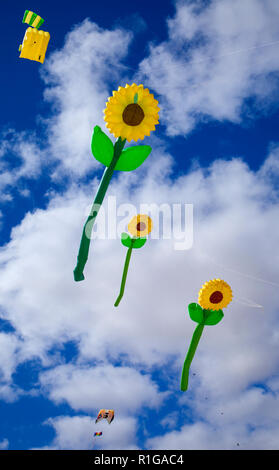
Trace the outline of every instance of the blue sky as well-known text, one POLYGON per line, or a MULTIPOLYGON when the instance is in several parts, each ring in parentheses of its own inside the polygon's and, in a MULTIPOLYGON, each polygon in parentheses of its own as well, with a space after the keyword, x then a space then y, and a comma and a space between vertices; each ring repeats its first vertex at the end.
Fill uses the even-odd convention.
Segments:
POLYGON ((4 7, 1 48, 0 189, 1 266, 0 307, 0 449, 239 449, 277 449, 279 429, 278 400, 278 179, 279 157, 278 131, 279 99, 278 87, 279 9, 277 0, 162 1, 159 8, 149 1, 116 3, 111 1, 70 3, 59 1, 25 3, 18 1, 4 7), (142 166, 131 173, 120 172, 113 177, 107 196, 115 196, 118 204, 194 204, 193 246, 186 250, 175 249, 174 239, 150 239, 144 248, 133 254, 125 295, 116 312, 113 304, 120 284, 125 252, 119 240, 105 239, 95 240, 86 268, 86 280, 75 284, 72 275, 83 225, 104 168, 91 156, 90 145, 93 128, 98 124, 107 134, 102 111, 113 90, 134 82, 148 87, 160 104, 159 126, 143 141, 154 149, 142 166), (195 326, 187 314, 187 304, 196 301, 202 283, 215 278, 227 280, 235 296, 219 326, 206 328, 191 369, 189 390, 183 394, 179 389, 181 368, 195 326), (51 33, 44 65, 17 57, 26 27, 21 20, 27 7, 46 19, 42 29, 51 33), (100 408, 115 408, 115 419, 112 424, 94 422, 100 408), (103 437, 93 440, 94 431, 103 431, 103 437))

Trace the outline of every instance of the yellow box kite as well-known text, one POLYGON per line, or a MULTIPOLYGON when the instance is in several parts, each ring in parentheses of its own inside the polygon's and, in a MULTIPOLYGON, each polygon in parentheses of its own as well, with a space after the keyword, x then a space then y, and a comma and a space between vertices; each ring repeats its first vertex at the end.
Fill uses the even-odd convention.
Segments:
POLYGON ((50 33, 30 27, 26 30, 22 45, 18 48, 21 51, 20 58, 25 58, 30 60, 37 61, 43 63, 45 58, 45 55, 49 41, 50 37, 50 33))

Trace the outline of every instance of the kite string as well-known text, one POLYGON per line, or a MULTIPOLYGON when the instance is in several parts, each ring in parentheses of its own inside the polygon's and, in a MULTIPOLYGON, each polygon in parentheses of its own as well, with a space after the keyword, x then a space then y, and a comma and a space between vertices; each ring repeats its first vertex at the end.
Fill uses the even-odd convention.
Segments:
POLYGON ((253 280, 273 286, 279 287, 279 284, 274 282, 270 281, 247 274, 240 271, 235 270, 222 265, 218 263, 214 260, 208 255, 203 253, 202 256, 206 258, 212 263, 219 267, 220 268, 231 272, 253 280))
POLYGON ((210 56, 205 59, 198 61, 194 61, 190 62, 192 66, 192 64, 201 63, 209 59, 216 59, 228 56, 239 53, 244 52, 245 52, 256 49, 266 47, 277 44, 279 43, 279 40, 272 42, 250 47, 229 52, 226 52, 222 54, 214 56, 210 56))
MULTIPOLYGON (((227 52, 224 53, 219 55, 213 56, 209 56, 201 60, 196 61, 194 60, 192 61, 190 60, 184 64, 175 64, 175 66, 180 67, 184 65, 190 65, 197 64, 207 61, 205 60, 216 59, 248 51, 260 48, 268 47, 277 44, 279 44, 279 40, 278 40, 258 45, 249 47, 250 48, 245 48, 233 51, 227 52)), ((124 67, 138 73, 138 67, 137 69, 133 67, 127 66, 124 67)), ((141 73, 146 76, 150 74, 147 72, 142 71, 141 73)), ((198 85, 193 85, 194 87, 198 85)))
POLYGON ((237 297, 235 298, 234 296, 233 301, 234 302, 248 307, 255 308, 263 308, 263 306, 247 299, 237 297))

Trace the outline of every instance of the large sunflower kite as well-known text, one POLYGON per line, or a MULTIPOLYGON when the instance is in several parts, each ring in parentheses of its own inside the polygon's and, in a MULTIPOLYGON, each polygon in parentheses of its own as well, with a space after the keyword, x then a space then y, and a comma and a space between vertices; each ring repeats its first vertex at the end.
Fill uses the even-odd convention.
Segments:
POLYGON ((232 301, 232 291, 230 286, 225 281, 218 279, 214 279, 204 284, 199 292, 199 304, 195 303, 188 304, 189 317, 198 324, 195 330, 184 362, 181 379, 181 391, 186 391, 188 387, 188 380, 190 367, 197 347, 205 325, 216 325, 222 320, 223 316, 222 308, 224 308, 232 301))
POLYGON ((119 87, 108 100, 106 108, 104 111, 105 116, 104 118, 107 127, 117 140, 114 144, 99 126, 95 126, 91 146, 92 152, 95 158, 107 167, 105 170, 90 213, 84 226, 77 260, 77 264, 74 270, 74 277, 75 281, 80 281, 84 279, 83 271, 88 258, 92 230, 100 207, 102 203, 114 171, 131 171, 139 167, 149 155, 152 149, 150 146, 146 145, 135 146, 125 149, 124 148, 126 141, 142 139, 155 129, 155 125, 158 124, 158 114, 159 110, 158 103, 148 89, 136 84, 128 85, 127 83, 126 87, 119 87))

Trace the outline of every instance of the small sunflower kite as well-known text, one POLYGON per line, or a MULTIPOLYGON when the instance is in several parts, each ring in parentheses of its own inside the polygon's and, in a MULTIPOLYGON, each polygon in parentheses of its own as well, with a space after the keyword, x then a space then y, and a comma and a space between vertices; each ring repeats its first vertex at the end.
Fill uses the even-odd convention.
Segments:
POLYGON ((230 286, 225 281, 218 279, 214 279, 204 284, 199 292, 198 304, 194 303, 189 304, 188 307, 190 318, 198 324, 194 332, 184 363, 181 379, 181 391, 186 391, 188 387, 188 380, 190 367, 205 325, 216 325, 221 321, 224 315, 222 309, 226 307, 232 300, 232 291, 230 286))
POLYGON ((124 246, 128 247, 128 249, 125 261, 122 278, 120 290, 118 297, 114 305, 116 307, 118 306, 124 294, 124 292, 126 281, 128 269, 133 248, 141 248, 146 242, 146 237, 151 231, 153 226, 152 219, 148 215, 138 214, 132 218, 128 225, 128 230, 133 237, 132 239, 127 233, 123 232, 121 236, 121 241, 124 246))
POLYGON ((104 119, 107 127, 117 140, 114 144, 99 126, 95 126, 91 146, 92 152, 97 161, 103 164, 107 167, 105 170, 90 213, 84 227, 77 260, 77 264, 74 270, 74 277, 75 281, 80 281, 84 279, 83 271, 88 258, 91 235, 93 226, 109 185, 114 170, 123 171, 131 171, 137 168, 143 163, 153 149, 147 145, 134 146, 124 150, 125 142, 133 140, 137 142, 139 139, 143 140, 145 136, 149 136, 151 131, 155 130, 155 125, 158 124, 158 115, 159 111, 158 102, 148 90, 141 85, 134 84, 130 85, 126 84, 126 87, 119 87, 108 100, 104 112, 104 119))

